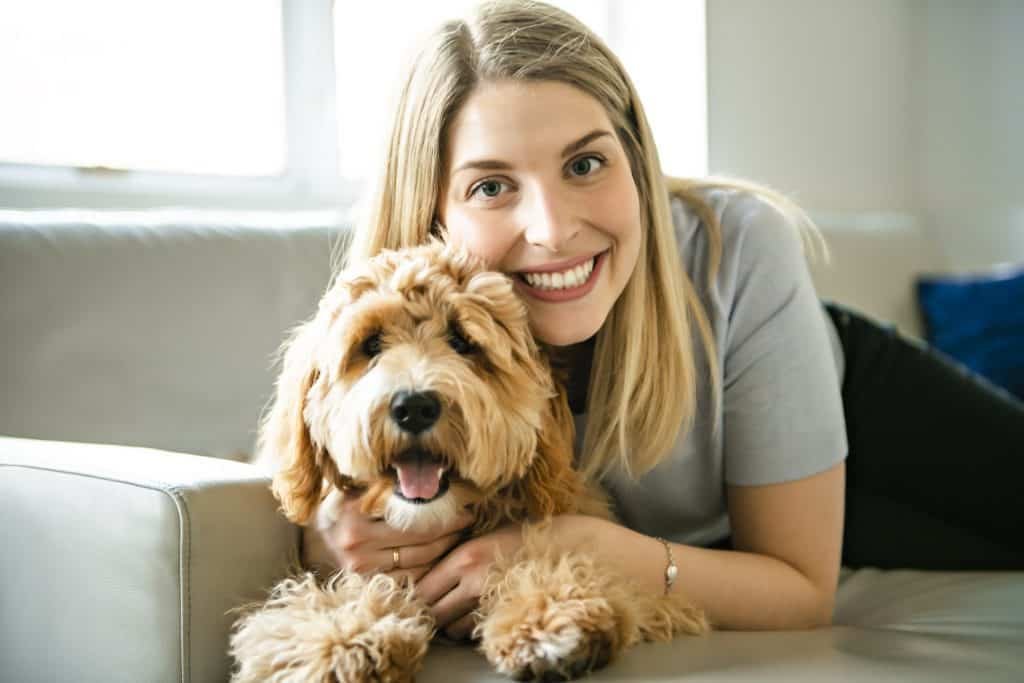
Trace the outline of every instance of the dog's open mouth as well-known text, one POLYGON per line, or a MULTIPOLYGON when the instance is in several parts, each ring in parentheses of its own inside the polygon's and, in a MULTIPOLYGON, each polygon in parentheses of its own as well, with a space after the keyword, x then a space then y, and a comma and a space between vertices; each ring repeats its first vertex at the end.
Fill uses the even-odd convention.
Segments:
POLYGON ((448 490, 449 482, 444 462, 441 456, 419 448, 413 448, 399 454, 391 463, 397 477, 395 493, 405 500, 416 503, 427 503, 441 496, 448 490))

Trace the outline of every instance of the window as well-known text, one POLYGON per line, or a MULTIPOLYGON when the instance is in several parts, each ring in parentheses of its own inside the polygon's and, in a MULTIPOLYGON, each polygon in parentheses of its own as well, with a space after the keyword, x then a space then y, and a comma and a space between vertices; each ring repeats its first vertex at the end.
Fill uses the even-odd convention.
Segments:
MULTIPOLYGON (((679 175, 705 175, 707 168, 705 0, 630 0, 548 0, 579 18, 607 42, 621 59, 633 79, 654 130, 664 170, 679 175)), ((410 47, 424 30, 462 13, 476 4, 474 0, 433 0, 429 2, 410 2, 401 6, 401 21, 397 21, 395 3, 337 1, 334 16, 341 176, 348 181, 362 181, 382 147, 402 65, 408 61, 410 47)))
POLYGON ((4 106, 0 110, 0 207, 79 206, 116 208, 178 205, 238 208, 309 206, 320 185, 308 178, 309 164, 293 130, 309 132, 308 115, 296 116, 293 104, 313 100, 295 93, 316 90, 307 85, 319 72, 309 68, 293 79, 287 68, 303 61, 302 50, 324 43, 306 15, 318 4, 278 0, 35 0, 0 4, 0 92, 4 92, 4 106), (298 29, 310 34, 307 40, 294 39, 298 29))
MULTIPOLYGON (((377 159, 406 46, 428 28, 467 9, 475 0, 406 1, 387 3, 334 0, 37 0, 0 4, 0 89, 6 101, 0 111, 0 206, 124 206, 183 205, 266 208, 310 208, 346 205, 360 192, 377 159)), ((644 101, 667 172, 692 175, 705 173, 707 139, 703 0, 555 0, 594 29, 622 57, 644 101)))
POLYGON ((283 172, 285 142, 281 0, 176 0, 170 3, 133 0, 33 0, 29 2, 5 3, 0 10, 0 89, 5 95, 0 134, 0 153, 5 161, 28 164, 141 170, 204 175, 271 176, 283 172))
MULTIPOLYGON (((460 16, 477 3, 473 0, 433 0, 429 2, 410 2, 402 5, 402 21, 395 21, 395 4, 379 2, 337 2, 334 13, 335 65, 337 76, 340 170, 345 181, 364 182, 372 161, 383 146, 392 107, 396 98, 402 68, 409 60, 419 36, 447 19, 460 16), (373 69, 356 67, 372 63, 373 69)), ((564 0, 553 3, 571 12, 594 30, 607 34, 608 0, 564 0)))

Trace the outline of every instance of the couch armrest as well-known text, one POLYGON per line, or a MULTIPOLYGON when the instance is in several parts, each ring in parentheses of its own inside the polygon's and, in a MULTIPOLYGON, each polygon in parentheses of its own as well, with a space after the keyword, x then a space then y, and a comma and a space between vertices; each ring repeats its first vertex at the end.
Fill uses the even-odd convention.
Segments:
POLYGON ((298 530, 278 512, 265 475, 249 464, 149 449, 0 437, 0 633, 4 654, 0 667, 0 680, 35 681, 224 681, 230 669, 227 647, 232 607, 265 597, 266 591, 297 557, 298 530))

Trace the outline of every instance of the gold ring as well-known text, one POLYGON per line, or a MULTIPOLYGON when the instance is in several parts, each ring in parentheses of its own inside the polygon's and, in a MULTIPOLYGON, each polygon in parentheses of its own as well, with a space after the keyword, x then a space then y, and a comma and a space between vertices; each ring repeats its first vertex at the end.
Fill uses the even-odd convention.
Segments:
POLYGON ((392 553, 393 565, 392 563, 391 571, 399 570, 400 562, 400 548, 395 547, 397 548, 393 548, 392 553))

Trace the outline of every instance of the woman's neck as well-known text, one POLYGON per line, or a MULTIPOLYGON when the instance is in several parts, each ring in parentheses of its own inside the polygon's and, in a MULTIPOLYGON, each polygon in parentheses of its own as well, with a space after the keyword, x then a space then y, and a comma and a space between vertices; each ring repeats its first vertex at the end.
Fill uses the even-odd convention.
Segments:
POLYGON ((589 381, 597 335, 576 344, 562 347, 551 347, 552 364, 556 372, 564 381, 571 411, 575 414, 581 414, 585 412, 589 381))

